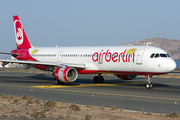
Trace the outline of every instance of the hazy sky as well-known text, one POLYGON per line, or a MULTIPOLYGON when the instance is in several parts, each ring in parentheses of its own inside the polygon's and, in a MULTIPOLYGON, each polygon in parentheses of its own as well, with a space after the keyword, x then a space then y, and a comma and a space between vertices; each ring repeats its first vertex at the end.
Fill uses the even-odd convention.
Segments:
POLYGON ((47 0, 2 0, 0 3, 0 17, 1 15, 0 24, 0 51, 9 52, 16 48, 15 40, 15 36, 13 22, 13 15, 18 15, 22 23, 26 33, 32 45, 40 47, 43 46, 55 46, 56 43, 59 46, 84 46, 88 45, 92 46, 111 45, 116 45, 128 42, 132 42, 144 39, 157 37, 161 37, 171 39, 176 39, 180 40, 180 0, 47 0))

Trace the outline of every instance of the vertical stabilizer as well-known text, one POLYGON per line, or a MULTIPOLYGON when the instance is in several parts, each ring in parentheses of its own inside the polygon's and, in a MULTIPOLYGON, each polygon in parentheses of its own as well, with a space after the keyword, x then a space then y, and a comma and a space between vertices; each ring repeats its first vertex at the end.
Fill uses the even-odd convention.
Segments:
POLYGON ((23 27, 18 16, 13 16, 14 27, 15 31, 15 35, 16 41, 17 49, 26 49, 31 48, 31 45, 27 37, 23 27))

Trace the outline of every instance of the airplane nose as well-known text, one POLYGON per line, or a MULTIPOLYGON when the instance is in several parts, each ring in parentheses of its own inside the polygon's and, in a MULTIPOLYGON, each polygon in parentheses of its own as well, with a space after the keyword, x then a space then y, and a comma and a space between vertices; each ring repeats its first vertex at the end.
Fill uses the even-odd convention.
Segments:
POLYGON ((176 69, 176 64, 174 60, 172 59, 168 62, 167 69, 169 72, 170 72, 176 69))

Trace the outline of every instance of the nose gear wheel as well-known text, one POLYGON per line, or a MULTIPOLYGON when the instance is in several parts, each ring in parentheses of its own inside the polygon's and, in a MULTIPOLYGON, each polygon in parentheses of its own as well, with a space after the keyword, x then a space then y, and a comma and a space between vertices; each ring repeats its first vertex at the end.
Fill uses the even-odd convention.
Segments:
POLYGON ((145 75, 145 77, 147 80, 146 88, 148 89, 152 89, 153 88, 153 84, 152 86, 150 78, 152 78, 152 75, 145 75))

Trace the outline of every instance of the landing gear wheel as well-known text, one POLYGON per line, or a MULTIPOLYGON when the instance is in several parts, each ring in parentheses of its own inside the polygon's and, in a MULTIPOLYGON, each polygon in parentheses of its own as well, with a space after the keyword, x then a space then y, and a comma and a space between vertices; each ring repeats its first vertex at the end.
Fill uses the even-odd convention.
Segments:
POLYGON ((151 80, 149 79, 153 76, 151 75, 145 75, 145 77, 147 80, 146 88, 148 89, 152 89, 153 87, 152 83, 151 85, 151 80))
POLYGON ((146 84, 146 89, 149 89, 150 88, 150 84, 146 84))
POLYGON ((151 90, 153 87, 153 85, 151 83, 150 86, 151 90))
POLYGON ((148 89, 152 89, 153 87, 153 85, 151 84, 146 84, 146 88, 148 89))
POLYGON ((100 78, 100 83, 104 83, 104 77, 102 76, 98 77, 100 78))
POLYGON ((99 83, 99 77, 97 76, 96 75, 93 79, 94 83, 99 83))
POLYGON ((58 80, 55 78, 54 81, 54 85, 64 85, 64 82, 62 82, 58 80))
POLYGON ((95 76, 93 79, 94 83, 103 83, 104 81, 104 77, 102 76, 95 76))

